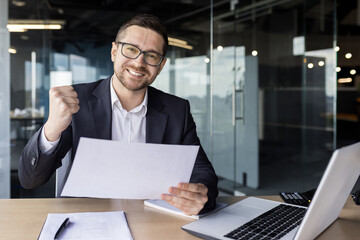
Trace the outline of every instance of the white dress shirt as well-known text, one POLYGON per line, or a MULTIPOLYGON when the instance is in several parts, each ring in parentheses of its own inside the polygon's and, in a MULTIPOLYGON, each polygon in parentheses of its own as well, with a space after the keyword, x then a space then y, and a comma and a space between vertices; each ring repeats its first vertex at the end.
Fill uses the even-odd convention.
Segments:
POLYGON ((136 142, 145 143, 146 137, 146 117, 147 109, 148 93, 147 88, 143 102, 138 106, 128 112, 127 110, 122 107, 121 103, 116 94, 112 84, 113 79, 111 79, 111 86, 110 93, 111 91, 112 114, 112 140, 124 142, 136 142))
MULTIPOLYGON (((140 105, 129 111, 123 108, 119 99, 116 94, 112 84, 113 77, 110 82, 111 103, 112 109, 112 140, 124 142, 136 142, 145 143, 146 139, 146 119, 148 96, 148 91, 146 88, 146 91, 143 102, 140 105)), ((56 148, 61 138, 53 142, 48 141, 45 136, 43 127, 40 135, 39 144, 41 154, 51 154, 56 148)))

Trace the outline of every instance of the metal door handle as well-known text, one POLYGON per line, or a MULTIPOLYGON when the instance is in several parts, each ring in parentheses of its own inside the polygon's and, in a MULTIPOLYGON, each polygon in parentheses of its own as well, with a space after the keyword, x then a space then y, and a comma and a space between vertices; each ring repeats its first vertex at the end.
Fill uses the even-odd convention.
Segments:
POLYGON ((244 85, 242 84, 240 89, 236 89, 235 83, 233 83, 232 100, 232 123, 234 127, 236 123, 236 120, 242 120, 242 123, 245 124, 245 109, 244 111, 245 103, 245 99, 244 95, 245 93, 244 89, 244 85), (236 112, 237 106, 236 96, 237 94, 241 94, 241 98, 240 102, 241 106, 241 112, 240 116, 237 116, 236 112))

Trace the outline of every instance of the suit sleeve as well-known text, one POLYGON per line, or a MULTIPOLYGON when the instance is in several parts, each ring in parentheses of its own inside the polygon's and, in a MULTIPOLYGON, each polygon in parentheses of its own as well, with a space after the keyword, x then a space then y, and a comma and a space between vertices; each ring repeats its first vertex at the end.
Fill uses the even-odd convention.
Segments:
POLYGON ((32 136, 23 150, 21 156, 20 156, 18 172, 19 178, 21 184, 24 188, 29 189, 34 188, 40 186, 48 181, 53 174, 57 168, 61 166, 61 161, 62 159, 70 149, 72 145, 72 135, 71 124, 62 134, 58 145, 53 153, 49 154, 40 154, 39 145, 39 140, 42 128, 41 128, 32 136))
POLYGON ((218 187, 217 189, 218 180, 213 167, 201 145, 198 137, 196 131, 196 126, 192 116, 190 112, 190 107, 189 102, 187 102, 186 117, 186 123, 184 135, 183 144, 200 145, 199 151, 197 156, 191 177, 190 182, 193 183, 201 183, 208 187, 208 201, 203 208, 202 212, 206 212, 206 211, 214 208, 216 204, 216 199, 218 195, 218 187))

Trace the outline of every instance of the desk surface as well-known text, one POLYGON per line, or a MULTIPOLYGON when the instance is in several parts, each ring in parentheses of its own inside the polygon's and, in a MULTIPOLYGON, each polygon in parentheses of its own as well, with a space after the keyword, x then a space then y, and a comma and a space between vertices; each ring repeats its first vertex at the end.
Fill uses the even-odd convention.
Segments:
MULTIPOLYGON (((145 206, 141 200, 126 200, 67 198, 59 198, 55 199, 0 199, 0 239, 15 240, 37 239, 48 213, 84 212, 99 211, 116 211, 121 210, 125 211, 128 221, 130 229, 135 240, 139 240, 144 239, 149 240, 154 239, 159 240, 164 239, 185 239, 189 240, 197 238, 180 229, 181 226, 194 220, 184 217, 175 215, 145 206)), ((350 198, 349 198, 339 218, 326 230, 320 235, 318 239, 357 239, 360 234, 360 206, 356 206, 350 198)), ((217 201, 231 204, 245 198, 243 197, 219 197, 217 201)), ((268 196, 264 198, 280 201, 280 197, 274 196, 268 196)))

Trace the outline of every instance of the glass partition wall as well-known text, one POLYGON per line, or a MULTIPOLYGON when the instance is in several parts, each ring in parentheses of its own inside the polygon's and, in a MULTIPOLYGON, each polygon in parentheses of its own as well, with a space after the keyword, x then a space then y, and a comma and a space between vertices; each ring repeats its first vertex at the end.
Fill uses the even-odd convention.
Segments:
POLYGON ((10 196, 10 139, 9 129, 10 127, 9 112, 10 86, 10 77, 9 70, 10 66, 9 61, 9 55, 8 51, 9 45, 9 34, 6 28, 6 26, 8 15, 8 5, 6 1, 0 1, 0 81, 1 85, 0 90, 0 198, 9 198, 10 196))
POLYGON ((31 6, 27 6, 19 7, 9 0, 9 18, 7 27, 10 33, 10 91, 11 95, 10 108, 10 125, 11 161, 10 167, 11 171, 11 197, 15 198, 37 197, 47 197, 54 196, 54 178, 50 179, 48 183, 43 186, 31 191, 23 189, 20 184, 18 178, 18 163, 22 150, 33 133, 34 133, 41 127, 48 112, 48 92, 50 84, 49 71, 50 73, 50 60, 52 53, 52 47, 51 38, 53 34, 51 30, 35 29, 18 29, 17 25, 22 24, 45 24, 46 11, 42 8, 43 4, 35 4, 31 6))
MULTIPOLYGON (((220 180, 219 187, 224 192, 237 195, 250 194, 275 194, 281 191, 305 191, 316 187, 336 145, 335 121, 332 117, 336 111, 336 68, 334 1, 302 1, 293 1, 229 1, 214 1, 210 11, 209 35, 182 37, 195 44, 192 50, 173 48, 170 65, 171 73, 162 73, 162 80, 155 83, 160 89, 162 83, 168 86, 163 89, 190 100, 201 140, 215 168, 220 180), (208 50, 201 49, 209 43, 208 50)), ((188 30, 199 29, 204 20, 194 15, 191 19, 193 25, 188 25, 188 30)))
POLYGON ((221 180, 219 185, 223 190, 235 195, 252 194, 276 194, 280 191, 305 191, 316 187, 336 145, 335 121, 332 117, 336 111, 336 68, 335 7, 335 1, 320 0, 308 1, 285 0, 283 1, 233 1, 224 8, 214 8, 213 21, 213 90, 212 94, 213 104, 212 161, 221 180))
MULTIPOLYGON (((167 26, 170 43, 166 65, 152 86, 189 100, 201 142, 218 175, 220 192, 234 195, 249 195, 276 194, 280 191, 305 191, 316 187, 336 145, 335 127, 336 99, 336 67, 335 9, 333 0, 292 0, 274 1, 270 0, 226 1, 207 0, 203 1, 161 1, 168 11, 163 11, 160 5, 140 1, 143 9, 160 17, 167 26)), ((12 32, 10 45, 18 49, 16 54, 11 54, 11 141, 12 197, 54 197, 54 179, 40 189, 31 191, 22 189, 17 181, 17 163, 21 150, 29 136, 46 120, 48 112, 48 89, 58 84, 89 82, 112 75, 112 63, 110 59, 111 44, 122 21, 139 12, 130 12, 123 3, 113 6, 95 6, 95 1, 90 1, 86 7, 78 5, 66 5, 60 1, 50 0, 51 8, 43 4, 37 6, 36 18, 51 20, 53 11, 58 11, 57 19, 65 18, 62 30, 29 30, 24 33, 12 32), (99 31, 103 34, 95 34, 91 31, 99 31), (81 38, 74 37, 80 32, 81 38), (101 17, 95 13, 105 13, 101 17), (94 21, 102 23, 97 26, 94 21)), ((9 20, 31 18, 23 12, 20 16, 15 6, 9 6, 9 20)))

